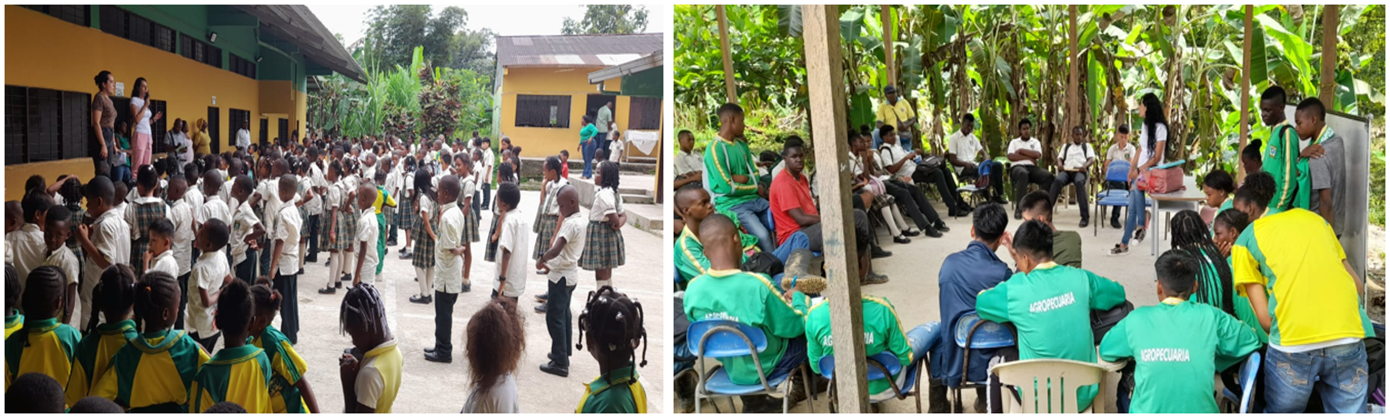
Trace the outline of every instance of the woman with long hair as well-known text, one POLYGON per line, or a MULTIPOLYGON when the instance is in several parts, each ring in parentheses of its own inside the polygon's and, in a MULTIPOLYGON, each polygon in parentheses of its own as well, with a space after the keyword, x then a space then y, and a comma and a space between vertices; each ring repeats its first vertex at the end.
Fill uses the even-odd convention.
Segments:
POLYGON ((1146 192, 1138 187, 1137 179, 1145 179, 1145 175, 1148 170, 1165 162, 1166 148, 1169 130, 1163 103, 1152 93, 1147 93, 1141 97, 1137 110, 1144 119, 1138 138, 1140 149, 1131 162, 1131 170, 1128 176, 1132 190, 1129 196, 1129 209, 1121 242, 1109 251, 1109 255, 1123 255, 1129 253, 1129 243, 1132 238, 1139 242, 1144 239, 1146 214, 1146 192))
POLYGON ((94 132, 97 136, 97 140, 100 145, 96 161, 105 161, 111 167, 116 167, 118 163, 115 128, 117 112, 110 97, 115 94, 114 90, 115 82, 114 76, 108 71, 102 71, 93 78, 99 91, 93 96, 91 107, 91 121, 94 132))
POLYGON ((130 109, 132 118, 136 121, 132 144, 131 167, 138 167, 152 163, 152 133, 151 124, 157 122, 163 115, 162 111, 151 115, 148 82, 142 77, 135 80, 133 93, 130 100, 130 109))

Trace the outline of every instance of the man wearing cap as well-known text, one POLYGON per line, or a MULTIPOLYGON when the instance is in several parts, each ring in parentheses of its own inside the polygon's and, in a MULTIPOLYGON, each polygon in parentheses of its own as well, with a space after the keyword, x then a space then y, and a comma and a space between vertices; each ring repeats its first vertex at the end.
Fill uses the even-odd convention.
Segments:
MULTIPOLYGON (((876 128, 891 124, 899 137, 899 143, 905 151, 910 152, 919 146, 912 138, 912 132, 911 127, 916 124, 916 116, 911 106, 905 101, 899 100, 895 86, 889 85, 884 88, 885 101, 879 104, 876 113, 876 128)), ((876 150, 883 141, 878 135, 877 128, 874 132, 874 146, 876 150)))

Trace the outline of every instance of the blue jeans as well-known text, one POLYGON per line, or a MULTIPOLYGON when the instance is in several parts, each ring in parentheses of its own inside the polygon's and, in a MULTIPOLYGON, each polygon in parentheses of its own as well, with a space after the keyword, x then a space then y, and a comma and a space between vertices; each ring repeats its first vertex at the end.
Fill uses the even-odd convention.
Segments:
POLYGON ((606 132, 598 132, 594 139, 597 141, 595 150, 609 150, 609 142, 606 132))
POLYGON ((593 160, 597 144, 597 137, 586 142, 582 142, 581 146, 584 164, 582 175, 583 178, 587 179, 591 179, 592 177, 594 166, 593 160))
POLYGON ((1365 413, 1368 386, 1367 357, 1364 342, 1325 348, 1302 353, 1284 353, 1272 347, 1268 349, 1262 372, 1265 376, 1265 400, 1267 405, 1264 413, 1302 413, 1311 394, 1315 391, 1321 396, 1325 413, 1365 413))
POLYGON ((908 340, 908 346, 911 348, 913 361, 920 360, 928 353, 931 348, 938 344, 941 339, 942 328, 940 322, 929 322, 915 327, 906 333, 908 340))
POLYGON ((111 168, 111 180, 129 184, 133 181, 130 167, 127 165, 122 165, 111 168))
MULTIPOLYGON (((775 377, 789 374, 798 367, 808 362, 808 356, 806 350, 807 344, 804 335, 793 339, 786 340, 786 347, 782 357, 771 370, 766 370, 766 374, 769 379, 775 377)), ((763 368, 767 368, 766 363, 763 368)))
POLYGON ((1129 195, 1128 210, 1121 242, 1121 244, 1128 246, 1134 231, 1143 225, 1145 219, 1146 209, 1146 194, 1142 191, 1136 188, 1131 188, 1129 195))
POLYGON ((759 197, 729 208, 737 217, 740 223, 748 234, 755 236, 758 240, 758 246, 762 252, 774 252, 777 248, 768 228, 763 222, 763 218, 769 215, 770 208, 768 200, 759 197))
POLYGON ((907 152, 911 152, 913 149, 913 140, 911 134, 899 133, 898 144, 907 152))
POLYGON ((782 262, 785 263, 790 254, 797 249, 809 248, 810 244, 809 239, 804 233, 797 231, 792 234, 779 246, 771 253, 782 262))

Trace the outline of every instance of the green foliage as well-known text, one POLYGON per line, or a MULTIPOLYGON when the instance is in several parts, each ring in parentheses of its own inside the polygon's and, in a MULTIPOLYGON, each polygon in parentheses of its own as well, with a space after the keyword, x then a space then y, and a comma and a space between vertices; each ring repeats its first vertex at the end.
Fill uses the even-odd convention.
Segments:
POLYGON ((468 15, 464 9, 456 6, 449 6, 432 15, 432 8, 427 5, 391 5, 377 7, 368 12, 366 17, 368 26, 365 36, 366 48, 365 55, 376 59, 384 69, 411 65, 413 48, 420 46, 426 51, 425 61, 455 68, 467 68, 490 78, 495 66, 495 57, 491 49, 494 34, 486 28, 474 32, 466 27, 468 15))
POLYGON ((580 22, 566 16, 562 28, 562 33, 566 35, 593 34, 631 34, 644 32, 647 26, 647 11, 644 6, 622 5, 587 5, 585 14, 580 22))

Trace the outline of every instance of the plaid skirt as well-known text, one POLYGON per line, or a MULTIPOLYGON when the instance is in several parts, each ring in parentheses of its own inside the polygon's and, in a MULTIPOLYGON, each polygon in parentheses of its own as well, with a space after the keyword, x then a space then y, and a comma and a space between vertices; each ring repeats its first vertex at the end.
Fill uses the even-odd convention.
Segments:
POLYGON ((494 214, 493 220, 488 235, 489 239, 485 248, 484 260, 488 262, 496 262, 496 257, 498 252, 499 242, 491 239, 497 230, 498 226, 498 222, 502 219, 500 214, 494 214))
POLYGON ((330 239, 332 230, 329 224, 336 213, 332 211, 325 210, 319 215, 320 223, 318 233, 320 250, 332 251, 337 250, 332 247, 331 239, 330 239))
POLYGON ((394 225, 398 228, 407 229, 413 236, 416 221, 419 217, 418 214, 411 203, 407 202, 400 202, 401 206, 394 211, 394 225))
POLYGON ((355 251, 354 246, 355 238, 358 232, 358 220, 353 211, 339 211, 337 215, 337 221, 335 230, 336 240, 331 240, 329 250, 348 251, 355 251))
POLYGON ((411 232, 413 238, 412 253, 412 266, 424 269, 433 268, 435 265, 435 256, 436 244, 435 240, 431 239, 425 227, 424 219, 417 214, 413 220, 411 232))
POLYGON ((397 219, 396 214, 399 210, 397 208, 383 205, 382 210, 380 221, 381 226, 386 227, 392 226, 397 219))
POLYGON ((539 260, 543 254, 549 250, 551 245, 550 239, 551 239, 558 227, 558 215, 551 215, 547 214, 540 217, 532 258, 534 260, 539 260))
POLYGON ((579 261, 580 267, 585 270, 613 269, 625 264, 625 249, 621 231, 614 230, 604 221, 592 221, 588 224, 585 246, 579 261))
POLYGON ((476 215, 470 210, 466 209, 462 211, 465 215, 465 221, 463 235, 463 241, 469 243, 475 243, 480 242, 480 231, 479 221, 476 215))

